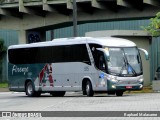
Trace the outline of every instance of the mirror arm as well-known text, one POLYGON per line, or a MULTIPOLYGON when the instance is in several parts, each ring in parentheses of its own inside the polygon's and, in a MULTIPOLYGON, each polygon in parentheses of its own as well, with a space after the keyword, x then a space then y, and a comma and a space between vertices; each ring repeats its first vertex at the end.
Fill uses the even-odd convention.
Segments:
POLYGON ((138 48, 139 50, 145 53, 146 60, 149 60, 149 55, 147 51, 147 50, 140 48, 138 48))

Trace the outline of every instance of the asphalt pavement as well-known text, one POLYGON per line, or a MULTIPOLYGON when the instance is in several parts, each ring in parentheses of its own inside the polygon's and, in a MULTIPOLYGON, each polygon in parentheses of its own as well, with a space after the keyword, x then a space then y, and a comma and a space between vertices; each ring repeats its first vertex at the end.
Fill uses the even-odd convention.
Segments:
MULTIPOLYGON (((93 97, 91 97, 83 96, 82 93, 78 92, 67 92, 65 96, 63 97, 53 97, 49 95, 51 94, 44 94, 43 93, 41 97, 28 97, 24 94, 26 93, 12 92, 0 92, 0 110, 1 112, 10 111, 15 112, 17 111, 22 112, 36 111, 34 112, 40 111, 44 111, 43 116, 44 114, 47 116, 41 118, 35 118, 37 117, 31 118, 21 118, 14 116, 14 118, 10 118, 0 117, 0 120, 7 120, 30 119, 28 120, 35 119, 49 120, 52 119, 61 120, 65 118, 65 119, 69 120, 71 119, 78 120, 83 118, 85 120, 91 119, 94 120, 104 119, 117 120, 121 119, 122 120, 126 120, 130 119, 133 120, 137 119, 144 120, 159 120, 160 112, 160 93, 143 93, 135 94, 125 93, 122 97, 118 97, 114 95, 101 94, 97 94, 93 97), (147 117, 141 116, 135 116, 138 114, 142 115, 143 111, 148 111, 149 113, 147 114, 152 114, 156 115, 157 114, 158 115, 153 117, 145 116, 147 117), (55 113, 54 111, 59 111, 59 113, 56 113, 57 117, 53 117, 55 113), (69 115, 66 111, 70 111, 69 115), (152 111, 151 113, 149 112, 152 111), (48 117, 47 114, 49 115, 48 117), (120 116, 118 115, 121 114, 120 116), (121 115, 123 114, 124 116, 121 115), (77 115, 78 117, 75 116, 77 115), (100 116, 102 115, 103 117, 100 116)), ((25 115, 27 114, 29 113, 25 113, 25 115)))

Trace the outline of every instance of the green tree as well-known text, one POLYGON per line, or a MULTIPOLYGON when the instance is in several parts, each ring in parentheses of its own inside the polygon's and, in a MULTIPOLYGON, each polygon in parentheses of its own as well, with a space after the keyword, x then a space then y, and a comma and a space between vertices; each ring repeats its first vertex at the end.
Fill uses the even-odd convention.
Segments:
POLYGON ((0 38, 0 82, 4 81, 2 79, 2 64, 3 56, 5 55, 6 51, 6 46, 5 48, 3 39, 0 38))
POLYGON ((2 61, 3 57, 6 52, 6 46, 5 48, 3 39, 0 38, 0 63, 2 61))
POLYGON ((160 35, 160 12, 158 12, 155 17, 150 19, 150 24, 149 22, 148 26, 142 26, 141 28, 150 33, 151 35, 151 36, 155 37, 159 37, 160 35))

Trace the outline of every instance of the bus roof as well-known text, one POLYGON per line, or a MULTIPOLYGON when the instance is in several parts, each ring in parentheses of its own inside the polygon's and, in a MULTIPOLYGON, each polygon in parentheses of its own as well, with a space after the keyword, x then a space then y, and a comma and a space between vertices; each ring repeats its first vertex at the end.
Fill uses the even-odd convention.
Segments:
POLYGON ((49 46, 67 45, 78 44, 82 44, 87 42, 88 43, 93 43, 98 44, 104 46, 119 47, 133 47, 137 45, 131 41, 125 39, 112 37, 96 37, 98 38, 94 37, 74 37, 72 38, 62 38, 54 39, 51 41, 40 42, 28 44, 10 45, 8 49, 19 48, 25 48, 34 47, 49 46))

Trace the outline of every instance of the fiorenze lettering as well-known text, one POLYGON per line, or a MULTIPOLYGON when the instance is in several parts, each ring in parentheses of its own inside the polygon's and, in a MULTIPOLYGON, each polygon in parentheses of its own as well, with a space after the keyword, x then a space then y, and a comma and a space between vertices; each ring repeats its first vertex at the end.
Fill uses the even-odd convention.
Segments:
POLYGON ((12 69, 12 76, 14 72, 17 73, 18 72, 19 73, 23 73, 25 75, 28 71, 28 67, 17 67, 15 64, 12 69))

